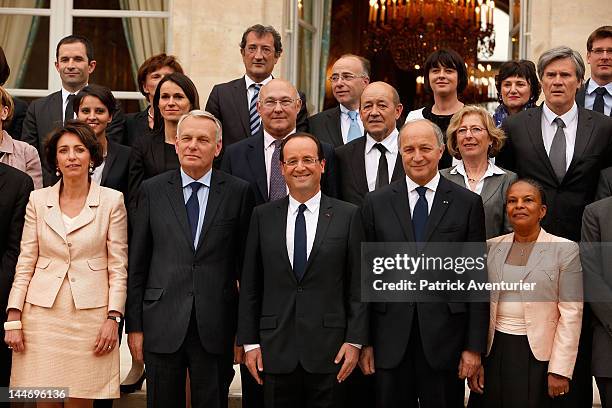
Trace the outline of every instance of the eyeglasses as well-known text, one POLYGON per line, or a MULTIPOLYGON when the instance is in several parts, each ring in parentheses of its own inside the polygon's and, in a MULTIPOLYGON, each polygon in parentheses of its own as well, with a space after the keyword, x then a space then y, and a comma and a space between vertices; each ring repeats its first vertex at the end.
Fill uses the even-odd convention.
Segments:
POLYGON ((254 45, 250 45, 245 48, 246 53, 251 55, 256 53, 258 51, 256 50, 261 50, 262 55, 266 56, 270 56, 274 53, 274 49, 266 46, 261 46, 261 47, 254 45))
POLYGON ((607 53, 608 55, 612 55, 612 48, 595 48, 591 50, 591 53, 596 54, 594 55, 601 56, 605 54, 603 53, 607 53))
POLYGON ((353 80, 359 77, 365 77, 365 75, 357 75, 350 73, 343 73, 341 74, 334 74, 329 77, 328 80, 333 83, 337 82, 341 79, 346 82, 352 81, 353 80))
POLYGON ((459 136, 466 136, 468 131, 474 136, 479 136, 486 132, 486 130, 487 129, 476 126, 472 126, 474 127, 468 128, 464 127, 460 128, 455 133, 459 136))
POLYGON ((293 103, 295 102, 295 99, 285 98, 283 99, 278 100, 272 99, 267 99, 263 102, 263 106, 268 109, 273 109, 277 106, 278 102, 283 108, 288 107, 293 103))
POLYGON ((311 157, 305 157, 300 160, 298 159, 290 159, 283 162, 287 167, 297 167, 300 162, 305 166, 310 166, 315 164, 319 161, 317 158, 311 157))

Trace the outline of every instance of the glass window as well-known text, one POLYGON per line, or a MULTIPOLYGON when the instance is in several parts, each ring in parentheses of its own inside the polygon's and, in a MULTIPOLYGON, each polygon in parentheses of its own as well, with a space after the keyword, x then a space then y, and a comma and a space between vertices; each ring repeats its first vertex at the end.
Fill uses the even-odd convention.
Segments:
POLYGON ((298 89, 309 94, 311 90, 311 86, 313 50, 313 33, 301 26, 299 27, 298 42, 298 48, 299 52, 298 57, 299 62, 298 67, 298 76, 297 85, 298 89))

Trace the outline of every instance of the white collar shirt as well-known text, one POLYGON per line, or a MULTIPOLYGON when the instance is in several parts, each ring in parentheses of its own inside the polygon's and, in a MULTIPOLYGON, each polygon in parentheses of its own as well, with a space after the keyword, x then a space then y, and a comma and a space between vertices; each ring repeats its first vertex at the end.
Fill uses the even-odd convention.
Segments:
MULTIPOLYGON (((588 85, 585 91, 585 96, 584 105, 586 109, 592 110, 595 100, 596 96, 595 91, 599 86, 592 78, 588 80, 588 85)), ((610 117, 612 109, 612 81, 603 86, 606 88, 607 92, 604 96, 604 114, 610 117)))
MULTIPOLYGON (((245 74, 244 79, 245 79, 247 96, 247 107, 249 107, 252 99, 255 92, 254 88, 250 86, 257 83, 258 82, 253 81, 249 76, 245 74)), ((261 86, 265 85, 273 79, 272 74, 265 79, 261 82, 258 83, 261 84, 261 86)))
POLYGON ((211 169, 199 179, 195 180, 185 173, 181 167, 180 172, 183 191, 184 203, 186 204, 192 193, 192 189, 189 184, 195 181, 200 182, 202 185, 197 192, 199 207, 198 224, 194 241, 194 248, 197 248, 197 246, 202 229, 208 200, 211 182, 212 170, 211 169))
POLYGON ((544 145, 547 155, 549 155, 551 146, 557 129, 557 125, 554 121, 557 117, 561 118, 565 124, 564 132, 566 141, 566 171, 569 166, 573 157, 576 139, 577 135, 578 109, 575 101, 572 108, 567 112, 560 116, 556 115, 544 102, 542 110, 543 112, 541 119, 542 136, 544 145))
MULTIPOLYGON (((313 245, 317 227, 318 221, 321 197, 321 191, 319 190, 315 195, 304 203, 307 208, 304 213, 306 227, 307 259, 309 258, 313 245)), ((295 224, 298 213, 299 207, 301 203, 289 195, 289 202, 287 214, 286 242, 288 258, 293 268, 294 254, 294 244, 295 224)))
MULTIPOLYGON (((438 171, 436 174, 428 183, 423 186, 427 188, 427 190, 425 194, 428 206, 428 214, 431 213, 431 210, 437 188, 440 180, 440 175, 438 171)), ((415 206, 419 198, 419 194, 415 189, 420 186, 407 176, 406 177, 406 182, 408 191, 408 195, 410 210, 411 218, 412 218, 415 206)))
MULTIPOLYGON (((375 188, 379 162, 381 155, 380 151, 373 146, 378 142, 368 134, 366 136, 365 150, 364 154, 366 177, 369 191, 373 191, 375 188)), ((385 154, 387 159, 389 182, 391 180, 395 167, 398 154, 398 130, 394 128, 392 132, 384 139, 380 143, 387 149, 385 154)))
MULTIPOLYGON (((79 91, 72 93, 62 87, 61 91, 62 101, 62 121, 64 120, 66 108, 68 103, 68 96, 71 94, 76 95, 79 91)), ((76 114, 73 114, 73 118, 76 118, 76 114)), ((87 86, 87 85, 88 84, 84 85, 87 86)))
MULTIPOLYGON (((494 175, 502 175, 506 172, 494 164, 492 159, 489 159, 487 168, 485 172, 481 178, 478 182, 474 190, 471 190, 475 193, 481 195, 484 185, 485 179, 494 175)), ((459 161, 459 162, 450 172, 450 174, 459 174, 463 176, 466 188, 471 189, 468 178, 467 173, 465 169, 463 161, 459 161)))

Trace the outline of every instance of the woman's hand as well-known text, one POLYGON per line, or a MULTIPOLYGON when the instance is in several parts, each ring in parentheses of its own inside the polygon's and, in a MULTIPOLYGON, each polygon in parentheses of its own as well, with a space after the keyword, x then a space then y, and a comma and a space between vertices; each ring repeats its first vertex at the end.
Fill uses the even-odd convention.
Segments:
POLYGON ((94 350, 95 354, 99 355, 103 355, 109 353, 114 349, 117 344, 118 338, 118 324, 115 320, 109 319, 105 319, 105 321, 102 325, 97 336, 94 350))
POLYGON ((5 336, 4 340, 7 345, 9 349, 11 349, 15 352, 21 352, 25 350, 25 347, 23 339, 23 331, 20 329, 16 330, 5 330, 5 336))
POLYGON ((567 394, 569 391, 569 379, 560 375, 552 373, 548 373, 548 393, 551 398, 553 398, 567 394))

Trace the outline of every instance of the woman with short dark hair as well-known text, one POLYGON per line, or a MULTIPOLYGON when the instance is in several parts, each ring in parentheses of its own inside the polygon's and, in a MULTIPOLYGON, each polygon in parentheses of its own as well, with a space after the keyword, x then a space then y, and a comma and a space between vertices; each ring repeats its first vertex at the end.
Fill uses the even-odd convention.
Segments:
POLYGON ((506 117, 535 106, 540 94, 540 84, 536 72, 536 68, 534 63, 528 60, 519 60, 517 61, 507 61, 500 66, 499 72, 496 76, 496 86, 499 104, 495 111, 493 118, 497 127, 501 127, 506 117))

